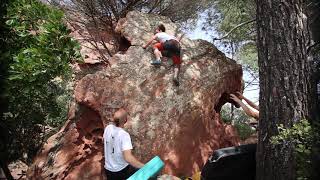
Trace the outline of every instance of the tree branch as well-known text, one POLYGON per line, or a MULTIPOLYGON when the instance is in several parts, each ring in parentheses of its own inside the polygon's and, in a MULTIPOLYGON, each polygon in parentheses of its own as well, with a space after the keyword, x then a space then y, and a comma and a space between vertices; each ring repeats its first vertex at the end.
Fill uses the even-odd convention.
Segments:
POLYGON ((158 7, 162 0, 156 0, 153 5, 148 12, 148 14, 152 13, 155 8, 158 7))
POLYGON ((221 40, 224 39, 229 36, 232 32, 238 28, 239 28, 245 25, 253 22, 257 20, 256 19, 252 19, 252 20, 247 21, 239 24, 233 28, 226 34, 222 37, 220 38, 214 38, 213 41, 217 40, 221 40))

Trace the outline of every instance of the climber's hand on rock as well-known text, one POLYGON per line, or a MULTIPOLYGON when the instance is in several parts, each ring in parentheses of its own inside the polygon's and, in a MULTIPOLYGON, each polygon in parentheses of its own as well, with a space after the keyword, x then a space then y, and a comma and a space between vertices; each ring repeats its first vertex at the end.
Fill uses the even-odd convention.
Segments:
POLYGON ((141 47, 144 49, 148 48, 144 45, 141 47))
POLYGON ((242 101, 235 95, 233 94, 230 94, 230 99, 231 99, 236 102, 242 101))
POLYGON ((237 90, 236 95, 237 95, 239 99, 244 99, 244 96, 238 91, 237 90))

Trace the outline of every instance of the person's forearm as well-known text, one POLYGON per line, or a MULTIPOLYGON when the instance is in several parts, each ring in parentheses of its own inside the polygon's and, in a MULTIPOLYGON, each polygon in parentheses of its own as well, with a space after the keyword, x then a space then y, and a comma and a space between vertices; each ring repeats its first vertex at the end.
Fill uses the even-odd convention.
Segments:
POLYGON ((259 111, 259 106, 258 106, 254 103, 245 97, 243 97, 243 98, 250 106, 259 111))
POLYGON ((236 102, 239 104, 247 115, 252 117, 258 119, 258 117, 256 113, 254 112, 249 108, 241 101, 236 102))
POLYGON ((153 42, 154 38, 151 38, 148 42, 144 47, 146 48, 147 47, 153 42))
POLYGON ((152 42, 153 41, 149 41, 145 46, 146 47, 148 47, 152 42))
POLYGON ((144 164, 140 162, 140 161, 136 159, 134 155, 132 154, 131 150, 125 150, 124 152, 123 150, 123 154, 125 161, 126 161, 131 165, 136 168, 141 168, 144 164))
POLYGON ((258 120, 259 118, 259 112, 253 112, 253 116, 251 116, 258 120))
POLYGON ((129 164, 136 168, 140 168, 144 166, 145 165, 138 160, 132 155, 130 156, 125 160, 129 163, 129 164))

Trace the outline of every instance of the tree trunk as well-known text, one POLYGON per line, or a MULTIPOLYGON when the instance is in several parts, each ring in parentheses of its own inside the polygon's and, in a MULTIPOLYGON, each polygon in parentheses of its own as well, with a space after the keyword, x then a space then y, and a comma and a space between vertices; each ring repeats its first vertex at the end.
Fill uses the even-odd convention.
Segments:
MULTIPOLYGON (((315 83, 313 87, 313 94, 316 94, 314 100, 313 104, 314 108, 312 116, 312 121, 314 128, 318 128, 320 127, 316 125, 320 123, 320 32, 320 5, 319 0, 309 0, 308 7, 308 20, 310 29, 312 36, 312 40, 309 45, 308 50, 309 54, 309 58, 314 60, 313 67, 313 79, 315 83)), ((320 179, 320 173, 318 169, 319 169, 320 165, 320 152, 319 154, 320 147, 320 143, 316 138, 313 145, 312 160, 313 169, 312 178, 313 179, 320 179)))
POLYGON ((0 168, 2 169, 7 180, 14 180, 13 176, 12 176, 10 171, 6 163, 4 161, 3 163, 1 159, 0 161, 0 168))
POLYGON ((295 123, 305 118, 309 119, 310 111, 310 77, 311 73, 310 64, 307 60, 307 56, 306 49, 308 29, 306 24, 307 18, 304 12, 304 5, 303 0, 256 0, 257 8, 257 33, 258 37, 257 41, 260 83, 260 104, 259 137, 257 151, 257 180, 292 180, 296 178, 296 172, 293 153, 293 143, 289 142, 276 146, 271 145, 270 140, 271 137, 278 134, 277 125, 282 124, 286 127, 290 127, 295 123))

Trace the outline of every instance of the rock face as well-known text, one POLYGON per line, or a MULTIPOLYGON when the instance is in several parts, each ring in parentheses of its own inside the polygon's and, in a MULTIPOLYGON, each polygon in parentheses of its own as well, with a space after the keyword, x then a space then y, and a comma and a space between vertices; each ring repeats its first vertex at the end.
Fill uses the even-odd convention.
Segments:
POLYGON ((104 165, 102 136, 103 132, 102 119, 110 120, 114 112, 120 108, 125 108, 129 113, 128 122, 126 128, 131 135, 134 147, 134 154, 145 163, 158 154, 165 163, 165 167, 162 173, 178 176, 190 176, 194 172, 200 170, 213 150, 238 144, 239 139, 232 126, 225 125, 220 118, 220 108, 227 101, 226 94, 241 90, 242 67, 229 59, 215 47, 211 44, 202 40, 193 41, 186 38, 182 38, 183 60, 181 71, 180 87, 176 87, 172 82, 173 72, 170 60, 166 60, 161 67, 153 67, 149 62, 154 58, 151 48, 146 50, 141 47, 150 38, 155 27, 160 23, 166 24, 168 34, 178 34, 176 25, 164 17, 143 14, 138 12, 130 12, 125 19, 120 20, 116 29, 132 44, 126 52, 117 54, 111 59, 111 66, 84 76, 77 84, 74 92, 76 101, 70 110, 68 120, 60 131, 50 138, 36 158, 33 165, 28 172, 29 178, 37 179, 104 179, 103 165, 104 165))

